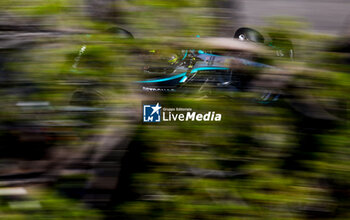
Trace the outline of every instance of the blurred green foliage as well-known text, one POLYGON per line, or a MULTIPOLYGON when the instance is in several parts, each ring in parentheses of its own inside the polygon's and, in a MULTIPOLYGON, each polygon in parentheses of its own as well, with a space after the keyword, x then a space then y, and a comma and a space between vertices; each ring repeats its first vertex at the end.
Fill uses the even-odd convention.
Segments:
MULTIPOLYGON (((349 219, 349 135, 348 123, 339 121, 328 128, 318 127, 319 121, 306 119, 285 103, 273 105, 263 105, 251 101, 257 94, 235 93, 234 97, 226 92, 217 92, 208 98, 199 100, 196 94, 184 96, 166 95, 157 99, 164 106, 190 107, 198 111, 214 111, 223 114, 222 122, 209 123, 177 122, 155 126, 140 125, 120 116, 124 121, 114 121, 115 115, 98 115, 92 122, 103 128, 112 124, 135 127, 134 144, 142 160, 134 165, 136 171, 130 174, 129 191, 137 196, 128 198, 113 207, 113 214, 130 219, 305 219, 310 218, 349 219)), ((105 31, 111 24, 106 22, 96 21, 81 10, 82 1, 49 1, 4 1, 0 2, 2 10, 20 15, 25 19, 41 17, 50 28, 79 30, 73 33, 36 38, 21 50, 8 52, 15 60, 6 64, 10 71, 24 73, 13 81, 17 83, 28 80, 35 84, 39 92, 12 95, 3 90, 1 121, 33 120, 32 114, 24 115, 12 106, 19 100, 33 101, 44 100, 55 106, 68 105, 73 92, 81 87, 76 85, 76 81, 99 82, 95 88, 107 95, 107 105, 138 108, 141 98, 130 83, 143 77, 139 71, 143 64, 135 51, 160 47, 171 51, 165 37, 193 37, 198 34, 206 36, 215 35, 212 31, 217 21, 215 17, 207 16, 212 11, 207 0, 184 1, 146 0, 128 1, 131 5, 120 5, 126 23, 141 37, 135 40, 121 39, 105 31), (78 69, 71 68, 83 44, 87 46, 86 55, 81 58, 78 69)), ((264 30, 269 33, 282 34, 292 40, 298 53, 296 60, 292 62, 271 57, 277 65, 289 68, 296 73, 292 81, 295 87, 301 86, 293 92, 304 95, 310 95, 330 109, 337 110, 339 100, 346 106, 349 102, 349 64, 338 64, 345 54, 325 50, 334 37, 312 34, 301 30, 300 23, 278 19, 277 23, 264 30)), ((6 203, 0 207, 4 219, 45 219, 49 218, 90 219, 102 218, 102 214, 55 194, 46 192, 39 199, 43 210, 30 214, 8 209, 6 203)), ((85 143, 82 138, 58 143, 55 147, 73 145, 78 148, 85 143)), ((44 119, 72 119, 72 115, 51 114, 44 119)), ((79 132, 92 133, 103 133, 98 128, 79 132)), ((338 116, 344 116, 344 112, 334 112, 338 116)))
POLYGON ((29 192, 33 195, 22 200, 7 203, 5 199, 0 199, 1 206, 0 207, 1 213, 0 218, 5 219, 19 219, 68 219, 101 219, 102 215, 99 211, 90 209, 80 204, 75 201, 65 198, 52 191, 47 191, 33 187, 29 192))

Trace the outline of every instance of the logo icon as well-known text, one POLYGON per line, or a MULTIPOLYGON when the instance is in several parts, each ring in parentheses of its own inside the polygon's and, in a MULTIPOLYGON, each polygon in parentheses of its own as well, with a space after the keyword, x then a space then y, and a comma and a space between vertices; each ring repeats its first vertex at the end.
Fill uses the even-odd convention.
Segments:
POLYGON ((143 122, 160 122, 161 120, 161 107, 158 102, 156 105, 143 105, 143 122))

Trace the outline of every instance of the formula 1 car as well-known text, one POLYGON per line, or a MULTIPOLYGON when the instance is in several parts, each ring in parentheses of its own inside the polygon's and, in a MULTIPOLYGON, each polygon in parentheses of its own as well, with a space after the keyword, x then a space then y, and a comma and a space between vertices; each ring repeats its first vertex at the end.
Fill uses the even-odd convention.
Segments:
MULTIPOLYGON (((256 30, 249 28, 239 28, 235 33, 233 39, 219 38, 201 38, 198 35, 196 40, 187 44, 179 43, 181 48, 194 48, 192 49, 182 49, 169 54, 165 54, 158 50, 147 51, 143 57, 145 63, 143 70, 148 79, 142 80, 136 82, 143 91, 148 92, 187 92, 189 88, 199 90, 210 87, 216 89, 234 91, 245 91, 253 78, 251 74, 247 74, 247 69, 254 68, 254 72, 267 68, 274 69, 275 67, 267 64, 269 61, 259 58, 255 55, 264 50, 263 46, 266 45, 276 52, 276 56, 290 59, 294 59, 294 50, 291 41, 285 37, 276 37, 270 36, 270 39, 265 42, 265 38, 256 30), (210 50, 199 49, 204 46, 210 50)), ((73 94, 71 104, 79 105, 93 99, 98 99, 98 95, 90 91, 79 90, 73 94)), ((279 94, 272 94, 271 91, 262 92, 261 101, 267 102, 278 100, 279 94)), ((126 32, 132 37, 133 38, 130 32, 126 32)))

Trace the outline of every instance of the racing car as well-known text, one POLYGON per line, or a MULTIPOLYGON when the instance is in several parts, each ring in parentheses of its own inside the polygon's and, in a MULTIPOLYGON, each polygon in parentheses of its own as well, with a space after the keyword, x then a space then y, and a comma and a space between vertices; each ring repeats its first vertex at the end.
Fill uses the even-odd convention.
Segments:
MULTIPOLYGON (((273 65, 267 65, 268 61, 261 59, 255 55, 263 51, 265 45, 275 51, 276 56, 293 60, 294 56, 294 51, 292 42, 287 38, 283 36, 269 36, 268 40, 265 40, 261 33, 253 29, 244 27, 237 29, 233 36, 234 39, 220 38, 201 38, 198 34, 195 40, 179 45, 184 48, 193 48, 191 49, 182 49, 169 54, 163 53, 159 50, 152 50, 145 52, 143 57, 144 61, 143 72, 148 79, 136 81, 140 89, 145 92, 186 92, 196 90, 198 91, 208 87, 221 90, 238 91, 246 91, 253 78, 251 74, 247 74, 246 69, 253 68, 261 70, 267 68, 274 69, 273 65), (204 44, 206 49, 201 49, 204 44)), ((80 89, 73 94, 70 104, 76 105, 85 105, 93 100, 99 99, 100 95, 96 92, 89 90, 80 89)), ((277 100, 280 94, 274 94, 270 91, 263 92, 259 101, 266 103, 277 100)), ((118 33, 125 32, 129 38, 133 38, 130 32, 123 29, 118 29, 118 33)), ((82 56, 84 51, 82 49, 78 56, 82 56)), ((74 66, 79 65, 75 63, 74 66)))

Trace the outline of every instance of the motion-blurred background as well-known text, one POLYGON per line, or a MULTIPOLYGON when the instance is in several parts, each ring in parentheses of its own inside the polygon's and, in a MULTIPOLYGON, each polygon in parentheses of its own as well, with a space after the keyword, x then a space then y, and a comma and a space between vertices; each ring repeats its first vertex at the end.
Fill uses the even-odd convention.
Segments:
MULTIPOLYGON (((349 101, 350 69, 349 36, 350 2, 343 0, 263 0, 151 0, 1 0, 0 8, 0 219, 310 219, 350 219, 350 196, 349 101), (243 27, 254 28, 265 37, 261 42, 246 42, 266 48, 265 52, 234 51, 241 57, 257 60, 276 67, 273 71, 234 65, 229 66, 250 82, 242 89, 226 90, 202 87, 180 93, 144 92, 134 82, 154 77, 145 71, 149 66, 147 57, 156 53, 164 57, 185 49, 198 39, 213 37, 225 37, 232 40, 237 29, 243 27), (175 122, 152 125, 142 123, 142 106, 143 101, 157 102, 170 107, 187 107, 203 112, 214 111, 223 115, 221 122, 175 122), (293 52, 286 58, 274 45, 276 40, 293 52)), ((206 44, 202 43, 204 51, 214 53, 206 44)))

